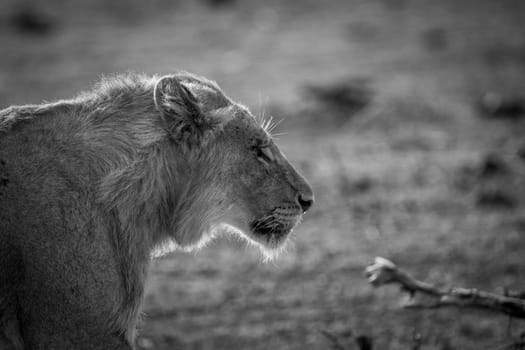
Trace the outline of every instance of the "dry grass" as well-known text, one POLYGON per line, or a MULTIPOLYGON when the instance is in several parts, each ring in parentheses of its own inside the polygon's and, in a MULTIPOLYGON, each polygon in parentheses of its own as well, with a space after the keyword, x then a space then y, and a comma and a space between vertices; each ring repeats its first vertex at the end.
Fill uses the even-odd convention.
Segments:
POLYGON ((278 141, 287 155, 311 179, 317 202, 295 235, 286 255, 274 263, 264 264, 258 252, 233 239, 221 239, 196 254, 179 252, 157 261, 151 271, 140 347, 164 349, 325 349, 333 346, 323 333, 337 335, 345 348, 354 349, 357 337, 370 337, 376 349, 494 349, 517 340, 524 323, 492 314, 446 310, 409 313, 396 309, 397 290, 371 290, 361 271, 376 255, 388 257, 424 278, 490 290, 503 286, 525 290, 525 238, 524 189, 525 162, 516 155, 523 146, 525 121, 482 118, 475 107, 478 97, 488 91, 512 95, 525 91, 524 33, 525 6, 519 1, 353 1, 286 3, 239 2, 214 8, 202 3, 156 1, 146 9, 137 2, 78 7, 79 0, 61 8, 59 0, 44 9, 54 28, 44 36, 20 33, 6 23, 15 2, 1 4, 4 31, 0 32, 0 102, 3 106, 68 96, 85 87, 103 73, 131 70, 159 73, 181 68, 216 79, 230 95, 250 105, 255 112, 287 117, 276 132, 287 131, 278 141), (356 111, 331 99, 319 103, 303 94, 304 86, 337 86, 364 77, 374 95, 356 111), (489 158, 499 165, 486 167, 489 158), (59 11, 70 12, 70 19, 59 11))

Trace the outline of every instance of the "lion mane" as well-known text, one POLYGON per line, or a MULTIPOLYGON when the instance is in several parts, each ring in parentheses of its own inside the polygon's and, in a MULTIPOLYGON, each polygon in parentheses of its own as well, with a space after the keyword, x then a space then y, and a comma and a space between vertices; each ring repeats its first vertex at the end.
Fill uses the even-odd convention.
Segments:
MULTIPOLYGON (((232 102, 213 81, 184 72, 164 77, 129 74, 104 78, 95 88, 72 99, 47 104, 10 107, 0 112, 0 348, 26 349, 128 349, 132 348, 141 307, 147 270, 154 250, 170 244, 189 249, 199 246, 209 239, 235 205, 217 182, 218 174, 225 174, 217 159, 232 161, 231 152, 222 151, 215 135, 224 131, 226 122, 247 113, 245 108, 232 102)), ((285 176, 299 179, 303 198, 312 197, 310 187, 288 167, 285 176)), ((270 234, 283 236, 284 229, 278 232, 274 223, 270 234)), ((288 207, 302 212, 307 209, 302 204, 288 207)), ((238 135, 243 129, 236 125, 232 135, 238 135)), ((257 130, 265 138, 266 133, 260 126, 257 130)), ((287 226, 288 231, 298 219, 287 226)))

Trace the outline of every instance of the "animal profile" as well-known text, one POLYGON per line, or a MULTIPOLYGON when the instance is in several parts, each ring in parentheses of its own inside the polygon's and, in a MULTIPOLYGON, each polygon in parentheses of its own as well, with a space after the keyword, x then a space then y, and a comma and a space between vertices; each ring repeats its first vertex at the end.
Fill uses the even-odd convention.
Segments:
POLYGON ((106 78, 91 90, 72 99, 38 105, 15 106, 0 111, 0 349, 132 349, 143 296, 147 270, 153 255, 170 247, 197 249, 223 230, 238 233, 270 255, 282 247, 287 237, 313 203, 313 192, 306 180, 290 165, 272 139, 268 126, 259 122, 246 108, 227 97, 216 83, 201 77, 184 72, 160 77, 130 74, 106 78))

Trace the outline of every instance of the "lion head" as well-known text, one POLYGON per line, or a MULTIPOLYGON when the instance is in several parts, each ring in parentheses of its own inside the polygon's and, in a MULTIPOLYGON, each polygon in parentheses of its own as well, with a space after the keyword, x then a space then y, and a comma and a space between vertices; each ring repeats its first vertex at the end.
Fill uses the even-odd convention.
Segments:
POLYGON ((300 221, 303 215, 312 205, 314 200, 313 191, 304 177, 300 175, 288 161, 273 140, 267 123, 256 119, 245 106, 234 102, 223 93, 216 83, 190 74, 185 73, 159 78, 154 90, 155 104, 165 121, 174 144, 183 154, 184 173, 186 190, 178 200, 187 203, 185 214, 178 217, 190 218, 180 225, 172 237, 179 246, 196 246, 207 240, 220 227, 229 227, 265 250, 274 250, 282 246, 289 234, 300 221), (190 231, 182 226, 195 227, 199 221, 205 223, 203 228, 190 231), (202 231, 202 235, 195 236, 196 231, 202 231))

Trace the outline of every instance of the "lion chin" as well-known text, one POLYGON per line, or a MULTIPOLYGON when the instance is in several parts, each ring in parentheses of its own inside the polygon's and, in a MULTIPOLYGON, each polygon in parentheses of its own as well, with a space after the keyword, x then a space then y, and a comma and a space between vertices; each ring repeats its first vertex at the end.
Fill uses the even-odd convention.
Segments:
POLYGON ((285 244, 289 235, 293 230, 299 221, 299 219, 295 220, 288 220, 284 222, 278 221, 272 222, 270 225, 266 224, 264 219, 262 220, 255 220, 250 225, 250 236, 268 249, 278 249, 285 244))
POLYGON ((300 221, 300 216, 298 218, 284 222, 276 223, 272 228, 266 227, 261 227, 258 220, 254 220, 248 225, 241 225, 229 223, 224 223, 213 228, 210 234, 204 236, 207 237, 196 246, 191 248, 200 248, 204 246, 216 236, 222 234, 232 235, 238 237, 249 244, 258 248, 263 255, 265 262, 274 260, 285 250, 290 236, 297 225, 300 221))
POLYGON ((291 215, 285 219, 266 216, 259 219, 253 220, 247 225, 238 221, 227 220, 217 224, 212 224, 200 235, 199 239, 190 244, 179 244, 174 239, 169 239, 157 245, 151 254, 152 258, 160 257, 180 249, 189 252, 199 250, 207 246, 213 240, 219 236, 226 234, 235 236, 259 249, 263 255, 265 261, 276 259, 285 249, 290 236, 295 228, 302 219, 302 215, 291 215))
POLYGON ((293 206, 286 207, 279 207, 275 208, 267 215, 252 221, 249 226, 250 235, 254 240, 263 245, 266 249, 273 250, 280 250, 285 244, 290 234, 301 220, 302 216, 300 209, 293 206))

